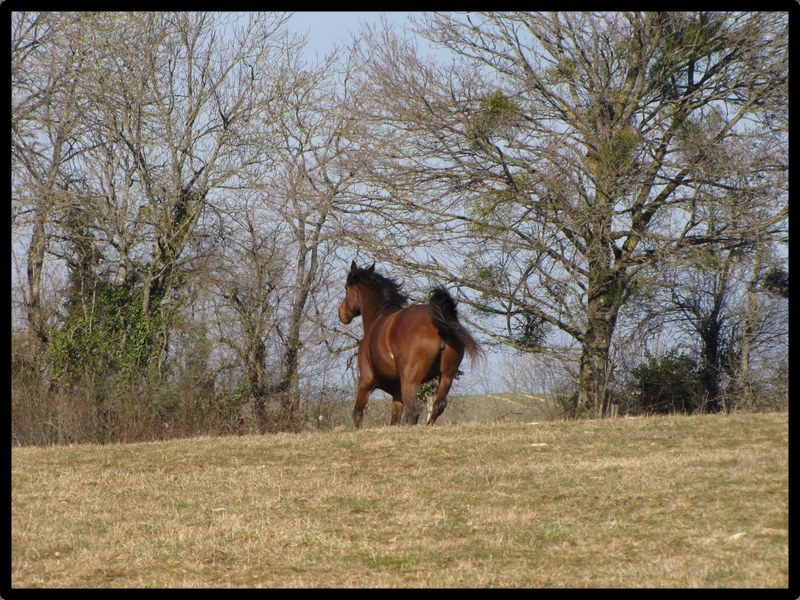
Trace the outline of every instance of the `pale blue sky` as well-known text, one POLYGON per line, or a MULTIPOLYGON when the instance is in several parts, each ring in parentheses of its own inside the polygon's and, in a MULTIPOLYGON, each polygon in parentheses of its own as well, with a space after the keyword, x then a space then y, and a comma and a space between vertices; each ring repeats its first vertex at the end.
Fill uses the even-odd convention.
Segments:
POLYGON ((308 37, 307 51, 312 57, 315 51, 322 57, 333 49, 334 45, 346 45, 351 40, 351 34, 357 34, 364 23, 378 23, 382 14, 386 15, 389 22, 400 24, 412 13, 399 11, 300 11, 294 14, 288 25, 290 30, 308 37))

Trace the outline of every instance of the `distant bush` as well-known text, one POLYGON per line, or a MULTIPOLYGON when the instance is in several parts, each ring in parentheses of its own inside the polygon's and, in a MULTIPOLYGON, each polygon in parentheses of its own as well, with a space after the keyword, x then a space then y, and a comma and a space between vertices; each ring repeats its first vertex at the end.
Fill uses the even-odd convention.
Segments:
POLYGON ((705 401, 705 397, 699 368, 695 360, 674 350, 657 359, 652 357, 632 370, 632 381, 622 407, 623 412, 630 414, 655 414, 692 413, 701 410, 705 401))

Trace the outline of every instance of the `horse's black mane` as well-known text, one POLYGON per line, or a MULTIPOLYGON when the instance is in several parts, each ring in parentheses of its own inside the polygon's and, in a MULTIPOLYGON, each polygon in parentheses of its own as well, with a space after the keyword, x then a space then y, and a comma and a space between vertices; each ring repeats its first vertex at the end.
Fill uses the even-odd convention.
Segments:
POLYGON ((408 302, 409 296, 401 291, 402 285, 394 279, 379 274, 368 268, 358 268, 354 271, 352 271, 348 274, 347 285, 363 285, 381 293, 388 308, 403 308, 408 302))

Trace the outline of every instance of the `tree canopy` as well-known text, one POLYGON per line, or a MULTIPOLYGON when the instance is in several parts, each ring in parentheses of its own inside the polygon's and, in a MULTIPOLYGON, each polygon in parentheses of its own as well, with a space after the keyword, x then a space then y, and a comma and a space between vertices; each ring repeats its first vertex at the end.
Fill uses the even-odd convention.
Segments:
POLYGON ((34 389, 49 401, 35 406, 17 397, 14 412, 37 424, 66 409, 58 397, 78 398, 99 425, 151 423, 217 411, 228 422, 252 421, 267 430, 270 404, 279 406, 278 428, 292 428, 301 398, 319 397, 338 386, 357 335, 339 330, 334 316, 343 274, 353 258, 377 260, 408 281, 411 294, 434 282, 458 288, 463 317, 488 342, 561 362, 572 379, 572 415, 606 416, 618 385, 668 332, 673 342, 692 346, 705 399, 696 405, 722 411, 728 389, 757 396, 756 370, 785 347, 788 288, 788 12, 517 12, 417 13, 404 31, 382 25, 365 27, 350 46, 311 62, 302 53, 306 39, 287 32, 288 13, 132 13, 12 12, 12 360, 15 385, 34 389))

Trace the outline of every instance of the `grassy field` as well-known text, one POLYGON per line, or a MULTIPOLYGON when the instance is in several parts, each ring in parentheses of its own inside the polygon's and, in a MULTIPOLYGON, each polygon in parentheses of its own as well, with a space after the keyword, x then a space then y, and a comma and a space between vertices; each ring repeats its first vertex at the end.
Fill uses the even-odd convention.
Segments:
POLYGON ((348 429, 292 434, 191 439, 143 444, 12 449, 11 587, 511 587, 788 588, 788 415, 784 413, 491 424, 469 423, 431 427, 348 429))
MULTIPOLYGON (((560 419, 564 413, 557 397, 551 396, 516 393, 452 396, 448 398, 448 404, 444 412, 437 421, 438 426, 471 423, 525 423, 533 421, 550 421, 560 419)), ((307 421, 320 429, 330 429, 336 427, 351 428, 354 402, 349 400, 340 402, 326 402, 312 403, 304 405, 307 421)), ((377 394, 369 402, 366 408, 363 422, 364 427, 372 428, 390 425, 391 399, 377 394)), ((420 412, 420 423, 427 421, 429 404, 424 404, 420 412)))

